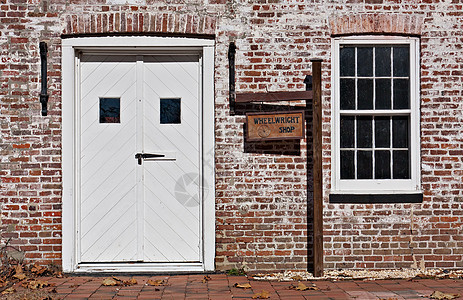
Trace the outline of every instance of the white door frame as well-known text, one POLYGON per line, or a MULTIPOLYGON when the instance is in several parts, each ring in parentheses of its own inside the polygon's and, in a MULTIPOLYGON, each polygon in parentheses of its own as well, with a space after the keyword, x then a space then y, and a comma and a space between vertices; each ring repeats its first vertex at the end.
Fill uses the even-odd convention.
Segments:
POLYGON ((156 37, 89 37, 87 38, 71 38, 62 40, 62 172, 63 184, 62 207, 62 266, 64 272, 173 272, 210 271, 214 270, 215 250, 215 197, 214 132, 214 40, 204 39, 156 37), (203 255, 201 263, 150 263, 80 264, 77 260, 78 238, 77 231, 78 227, 79 179, 79 139, 80 133, 78 81, 78 51, 117 51, 121 53, 141 53, 148 54, 166 50, 195 51, 202 53, 202 124, 202 175, 201 189, 203 193, 203 221, 202 225, 203 235, 203 255))

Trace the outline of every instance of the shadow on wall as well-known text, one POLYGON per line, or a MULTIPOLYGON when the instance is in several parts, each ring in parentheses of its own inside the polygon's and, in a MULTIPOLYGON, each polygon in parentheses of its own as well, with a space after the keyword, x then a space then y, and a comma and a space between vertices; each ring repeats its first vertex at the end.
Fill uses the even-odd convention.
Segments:
MULTIPOLYGON (((313 151, 312 146, 313 142, 312 123, 312 100, 307 100, 305 105, 276 105, 249 103, 235 103, 235 115, 239 115, 243 116, 251 112, 275 112, 296 111, 305 110, 306 128, 306 134, 305 143, 301 140, 282 140, 260 141, 248 141, 244 138, 244 152, 248 153, 272 155, 281 155, 290 156, 294 158, 300 157, 302 162, 306 164, 307 182, 306 180, 307 204, 307 270, 313 273, 313 182, 313 151), (305 146, 307 149, 305 157, 301 156, 305 146)), ((243 136, 246 136, 247 124, 245 123, 243 129, 243 136)))

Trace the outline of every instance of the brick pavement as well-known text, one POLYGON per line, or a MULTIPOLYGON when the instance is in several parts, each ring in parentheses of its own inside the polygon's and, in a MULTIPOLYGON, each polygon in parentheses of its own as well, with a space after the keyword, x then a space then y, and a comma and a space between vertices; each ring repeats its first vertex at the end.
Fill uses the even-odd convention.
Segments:
MULTIPOLYGON (((130 286, 102 286, 102 280, 107 277, 93 276, 69 276, 62 278, 40 278, 47 281, 54 286, 47 289, 49 291, 53 289, 57 292, 50 295, 55 299, 214 299, 218 300, 235 299, 252 299, 253 295, 265 291, 269 292, 271 299, 371 299, 427 299, 436 290, 443 292, 463 295, 463 280, 443 279, 436 280, 432 279, 357 281, 303 281, 306 286, 316 286, 318 290, 299 291, 289 288, 293 284, 297 286, 297 282, 256 281, 243 276, 228 276, 224 274, 209 274, 210 280, 203 283, 204 274, 197 275, 133 276, 138 284, 130 286), (148 279, 157 280, 165 280, 166 284, 162 286, 152 286, 147 284, 148 279), (233 287, 236 283, 242 284, 249 283, 252 288, 244 289, 233 287)), ((17 283, 16 288, 18 293, 25 289, 17 283)), ((118 278, 125 280, 132 278, 127 276, 118 276, 118 278)))

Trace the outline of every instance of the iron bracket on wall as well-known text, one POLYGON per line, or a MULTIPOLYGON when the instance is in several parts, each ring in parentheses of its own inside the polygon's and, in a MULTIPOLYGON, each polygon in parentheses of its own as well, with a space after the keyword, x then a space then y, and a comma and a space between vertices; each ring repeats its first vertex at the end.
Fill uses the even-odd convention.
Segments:
POLYGON ((235 60, 236 46, 234 42, 231 42, 229 45, 228 57, 229 63, 229 97, 230 115, 234 115, 235 113, 235 99, 236 95, 235 88, 235 60))
POLYGON ((40 50, 41 66, 41 87, 40 100, 42 108, 41 112, 43 116, 47 116, 47 108, 48 100, 49 96, 47 92, 47 44, 44 42, 40 42, 39 45, 40 50))

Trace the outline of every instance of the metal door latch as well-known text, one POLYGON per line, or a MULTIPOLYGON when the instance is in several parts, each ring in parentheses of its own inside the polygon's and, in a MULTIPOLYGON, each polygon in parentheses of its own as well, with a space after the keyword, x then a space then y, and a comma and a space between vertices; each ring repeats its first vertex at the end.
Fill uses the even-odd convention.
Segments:
POLYGON ((165 155, 164 154, 160 154, 142 153, 138 153, 136 154, 135 155, 135 159, 139 160, 138 161, 138 164, 141 165, 142 163, 142 159, 153 158, 165 157, 165 155))

